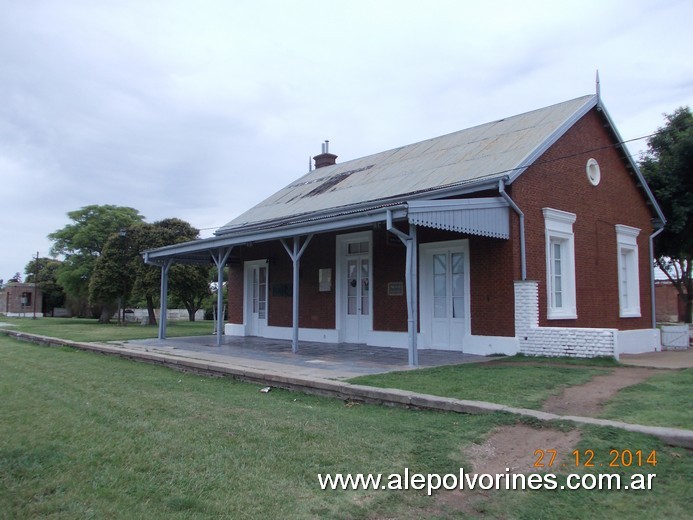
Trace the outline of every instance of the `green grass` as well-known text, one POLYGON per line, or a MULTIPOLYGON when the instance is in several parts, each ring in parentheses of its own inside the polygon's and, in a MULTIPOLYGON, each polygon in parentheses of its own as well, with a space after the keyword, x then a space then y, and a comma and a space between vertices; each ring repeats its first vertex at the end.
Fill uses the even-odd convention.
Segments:
POLYGON ((676 427, 693 430, 693 414, 691 410, 691 390, 693 386, 693 368, 684 370, 670 371, 655 376, 642 383, 628 387, 620 391, 607 405, 602 416, 627 422, 657 426, 676 427))
MULTIPOLYGON (((139 339, 156 338, 158 334, 158 326, 145 326, 135 323, 131 323, 123 326, 116 323, 100 324, 98 320, 74 318, 38 318, 34 320, 30 318, 9 318, 0 316, 0 322, 11 324, 9 329, 74 341, 89 342, 100 342, 139 339)), ((167 321, 167 337, 175 337, 213 334, 213 322, 209 321, 190 322, 186 321, 167 321)))
POLYGON ((361 376, 349 380, 350 383, 367 385, 386 388, 395 388, 429 394, 462 399, 487 401, 511 406, 538 409, 549 396, 560 392, 564 387, 586 383, 595 375, 606 373, 603 369, 586 366, 573 366, 569 367, 522 364, 512 364, 503 361, 485 363, 445 366, 407 371, 401 371, 375 375, 361 376))
POLYGON ((506 416, 464 416, 361 405, 347 406, 340 401, 275 390, 263 395, 255 385, 178 373, 167 369, 65 348, 45 348, 0 337, 0 509, 7 518, 358 518, 375 511, 396 510, 420 503, 421 495, 414 494, 320 491, 316 474, 332 472, 399 472, 407 466, 423 472, 448 472, 462 463, 459 445, 480 439, 492 426, 510 421, 506 416))
POLYGON ((540 356, 529 356, 522 354, 518 354, 513 356, 501 356, 494 359, 494 363, 511 363, 540 364, 544 366, 547 364, 556 365, 570 365, 600 367, 616 367, 622 365, 612 357, 608 357, 604 356, 591 358, 552 357, 540 356))
MULTIPOLYGON (((320 491, 317 473, 360 472, 402 473, 405 467, 420 473, 457 473, 465 464, 462 448, 473 442, 481 442, 494 427, 516 420, 507 414, 492 414, 475 416, 349 404, 340 401, 277 390, 264 394, 254 385, 181 373, 158 367, 66 348, 46 348, 0 336, 0 518, 174 518, 284 518, 289 519, 346 518, 461 518, 459 509, 451 508, 419 491, 320 491)), ((658 449, 657 486, 650 492, 563 491, 491 492, 476 497, 470 517, 501 518, 683 518, 690 510, 689 494, 692 456, 690 451, 665 447, 652 438, 613 430, 589 428, 584 433, 580 449, 594 449, 602 462, 610 449, 658 449)))

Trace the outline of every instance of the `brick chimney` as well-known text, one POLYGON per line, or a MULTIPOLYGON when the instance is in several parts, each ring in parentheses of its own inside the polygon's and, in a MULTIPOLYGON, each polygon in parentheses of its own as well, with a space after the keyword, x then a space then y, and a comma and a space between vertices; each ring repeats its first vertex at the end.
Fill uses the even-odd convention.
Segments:
POLYGON ((329 140, 326 140, 322 145, 322 153, 313 157, 315 164, 316 169, 323 167, 332 165, 336 164, 337 155, 329 153, 329 140))

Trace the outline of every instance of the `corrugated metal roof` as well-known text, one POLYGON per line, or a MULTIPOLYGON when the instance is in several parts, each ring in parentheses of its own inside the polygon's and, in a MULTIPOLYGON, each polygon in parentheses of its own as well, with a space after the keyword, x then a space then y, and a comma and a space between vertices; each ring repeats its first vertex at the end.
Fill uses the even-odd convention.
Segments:
POLYGON ((596 96, 590 95, 555 105, 365 157, 317 169, 308 173, 217 230, 218 235, 232 232, 243 226, 282 219, 293 216, 347 207, 356 204, 381 201, 433 190, 440 190, 483 180, 491 180, 520 172, 571 125, 597 102, 596 96))

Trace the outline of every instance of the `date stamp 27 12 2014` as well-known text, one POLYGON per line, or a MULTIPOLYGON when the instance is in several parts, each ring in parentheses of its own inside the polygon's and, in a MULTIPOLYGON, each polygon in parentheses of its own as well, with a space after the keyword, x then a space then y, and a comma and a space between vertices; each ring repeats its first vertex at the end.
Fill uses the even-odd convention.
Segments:
POLYGON ((557 450, 553 449, 538 449, 534 451, 535 461, 533 466, 537 468, 549 468, 557 466, 564 467, 582 467, 586 468, 591 467, 639 467, 656 466, 657 462, 657 454, 655 449, 650 451, 623 449, 624 450, 613 449, 609 451, 608 457, 597 457, 595 451, 591 449, 579 450, 575 450, 571 451, 572 459, 569 463, 564 462, 559 464, 557 460, 558 456, 557 450))

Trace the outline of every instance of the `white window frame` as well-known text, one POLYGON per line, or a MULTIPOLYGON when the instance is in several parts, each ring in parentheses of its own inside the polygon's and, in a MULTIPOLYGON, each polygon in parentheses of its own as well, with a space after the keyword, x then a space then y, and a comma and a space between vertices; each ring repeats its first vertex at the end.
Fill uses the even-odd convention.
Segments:
POLYGON ((573 227, 576 218, 575 214, 551 208, 543 208, 545 223, 546 263, 547 303, 547 319, 551 320, 562 319, 577 319, 575 279, 575 253, 573 227), (554 282, 555 278, 553 257, 555 244, 559 244, 561 256, 561 304, 556 306, 554 282))
POLYGON ((623 318, 641 317, 640 298, 638 252, 637 238, 641 229, 619 224, 615 226, 617 238, 618 291, 619 295, 619 315, 623 318))

